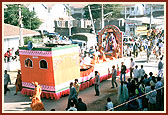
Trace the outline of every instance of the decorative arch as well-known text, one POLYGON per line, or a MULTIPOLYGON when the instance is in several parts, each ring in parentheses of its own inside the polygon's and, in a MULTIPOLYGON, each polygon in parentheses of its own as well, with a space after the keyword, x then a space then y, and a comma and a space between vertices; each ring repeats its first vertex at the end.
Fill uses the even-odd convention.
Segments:
POLYGON ((29 67, 32 68, 33 66, 33 61, 29 58, 28 57, 25 61, 25 67, 29 67))
POLYGON ((40 69, 48 69, 48 64, 46 60, 43 59, 39 61, 40 69))
MULTIPOLYGON (((117 43, 118 45, 119 43, 119 51, 120 49, 119 54, 120 59, 122 56, 123 49, 121 48, 123 47, 122 44, 123 40, 122 42, 122 33, 118 27, 114 25, 108 25, 104 27, 101 31, 101 32, 98 33, 98 42, 99 48, 102 48, 102 43, 103 39, 102 36, 105 32, 112 31, 113 31, 113 33, 116 39, 117 43)), ((113 54, 112 56, 114 56, 113 54)))

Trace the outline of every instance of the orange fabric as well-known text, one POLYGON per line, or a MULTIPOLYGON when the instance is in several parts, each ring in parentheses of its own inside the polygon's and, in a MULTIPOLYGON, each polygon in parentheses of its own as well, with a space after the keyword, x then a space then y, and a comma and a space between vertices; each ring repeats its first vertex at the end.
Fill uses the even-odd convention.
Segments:
POLYGON ((32 111, 44 111, 45 110, 44 106, 45 105, 41 102, 42 101, 37 98, 33 98, 32 101, 31 105, 30 106, 32 109, 32 111))
POLYGON ((17 77, 15 85, 16 87, 16 94, 19 90, 20 92, 22 88, 22 79, 21 74, 17 74, 17 77))
POLYGON ((92 66, 91 68, 85 71, 81 71, 80 73, 80 77, 84 77, 89 75, 90 73, 94 71, 94 67, 92 66))
POLYGON ((33 98, 39 98, 37 99, 42 100, 40 99, 41 91, 41 86, 37 85, 34 90, 33 98))
POLYGON ((54 77, 53 70, 52 57, 48 57, 36 56, 39 58, 33 58, 33 56, 25 55, 20 55, 21 70, 22 72, 22 81, 25 82, 31 83, 33 81, 38 81, 39 85, 40 84, 51 86, 55 86, 54 77), (47 61, 48 63, 48 69, 40 69, 39 66, 39 62, 42 58, 43 59, 47 61), (32 67, 26 67, 25 64, 25 60, 28 58, 32 60, 32 66, 34 67, 30 68, 32 67))

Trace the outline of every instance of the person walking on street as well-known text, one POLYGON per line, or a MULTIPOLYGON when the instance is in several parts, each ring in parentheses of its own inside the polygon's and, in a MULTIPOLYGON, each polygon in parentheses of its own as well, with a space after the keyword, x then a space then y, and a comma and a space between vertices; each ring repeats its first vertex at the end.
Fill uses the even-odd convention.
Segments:
POLYGON ((21 91, 22 87, 22 78, 20 72, 22 71, 18 70, 17 78, 15 83, 16 89, 16 93, 13 95, 17 95, 17 92, 20 91, 21 91))
POLYGON ((31 102, 30 106, 32 109, 32 111, 44 111, 45 110, 44 105, 41 100, 41 96, 42 90, 41 86, 37 83, 39 82, 32 82, 32 83, 35 87, 33 94, 33 96, 29 98, 32 99, 32 104, 31 102))
POLYGON ((140 78, 144 77, 145 73, 145 70, 143 69, 143 65, 141 65, 141 69, 139 69, 139 76, 140 78))
POLYGON ((136 82, 137 84, 138 82, 139 73, 138 66, 136 64, 134 71, 133 70, 134 75, 134 79, 136 82))
POLYGON ((134 58, 138 56, 138 47, 136 41, 133 47, 134 58))
POLYGON ((158 77, 164 78, 163 77, 163 66, 162 57, 161 57, 159 62, 158 65, 158 77))
POLYGON ((95 92, 96 92, 95 96, 99 96, 100 94, 99 89, 100 79, 99 72, 97 71, 95 71, 95 92))
POLYGON ((124 82, 125 80, 126 69, 126 65, 125 67, 124 62, 121 62, 121 70, 120 79, 122 82, 122 75, 124 75, 124 82))
POLYGON ((76 104, 77 111, 87 111, 87 107, 85 103, 83 102, 81 98, 79 98, 78 101, 77 106, 76 104))
POLYGON ((117 88, 118 86, 116 81, 117 71, 115 68, 115 65, 113 65, 112 68, 112 87, 110 88, 114 88, 114 82, 116 86, 117 88))
POLYGON ((78 79, 75 79, 75 81, 73 85, 75 87, 76 91, 76 95, 78 96, 79 92, 80 84, 79 86, 78 79))
POLYGON ((128 100, 129 96, 128 98, 128 89, 126 85, 125 86, 124 81, 121 81, 121 84, 118 89, 118 94, 119 102, 122 103, 123 103, 128 100))
POLYGON ((77 100, 77 96, 75 87, 73 86, 73 82, 70 82, 70 91, 68 99, 68 102, 66 110, 68 110, 70 108, 71 100, 73 100, 73 102, 76 106, 77 100))
POLYGON ((12 84, 11 83, 10 75, 8 73, 7 75, 7 70, 3 71, 5 72, 4 77, 4 94, 8 93, 6 92, 11 90, 8 89, 8 83, 12 84))
POLYGON ((133 58, 129 59, 131 60, 130 65, 130 77, 132 80, 132 74, 134 69, 135 63, 133 60, 133 58))

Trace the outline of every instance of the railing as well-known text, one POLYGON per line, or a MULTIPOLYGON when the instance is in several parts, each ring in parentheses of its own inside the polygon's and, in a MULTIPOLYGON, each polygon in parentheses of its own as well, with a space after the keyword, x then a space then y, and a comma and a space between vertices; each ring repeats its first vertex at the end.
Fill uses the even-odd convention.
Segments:
POLYGON ((138 99, 147 95, 155 91, 160 90, 165 87, 163 86, 159 88, 151 91, 142 95, 137 97, 133 99, 120 104, 106 111, 111 111, 122 106, 127 104, 138 99))

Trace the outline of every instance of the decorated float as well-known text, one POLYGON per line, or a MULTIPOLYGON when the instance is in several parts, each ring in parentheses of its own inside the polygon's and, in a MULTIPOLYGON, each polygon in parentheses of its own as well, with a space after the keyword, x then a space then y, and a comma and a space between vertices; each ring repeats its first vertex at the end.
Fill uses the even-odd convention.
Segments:
POLYGON ((99 63, 95 63, 90 65, 84 65, 80 66, 79 47, 78 45, 68 44, 48 44, 47 43, 45 47, 36 47, 31 48, 25 47, 20 47, 19 50, 20 59, 22 76, 22 83, 23 87, 21 93, 24 95, 28 95, 32 96, 33 95, 33 91, 35 87, 32 83, 33 82, 37 81, 42 88, 42 92, 41 97, 49 98, 58 100, 61 96, 70 94, 69 93, 69 83, 74 81, 77 78, 80 85, 80 90, 83 90, 93 85, 94 83, 94 72, 95 70, 99 71, 100 75, 100 81, 102 81, 110 78, 110 70, 112 66, 112 65, 116 65, 117 63, 113 61, 113 57, 117 58, 122 57, 122 34, 118 28, 116 26, 110 25, 111 26, 106 26, 99 34, 98 44, 100 53, 99 58, 99 63), (105 48, 103 45, 103 38, 106 43, 105 48), (103 37, 103 33, 107 33, 107 34, 104 39, 103 37), (102 55, 104 55, 104 58, 109 58, 105 60, 102 59, 102 55), (116 53, 117 51, 118 55, 116 57, 116 53))

